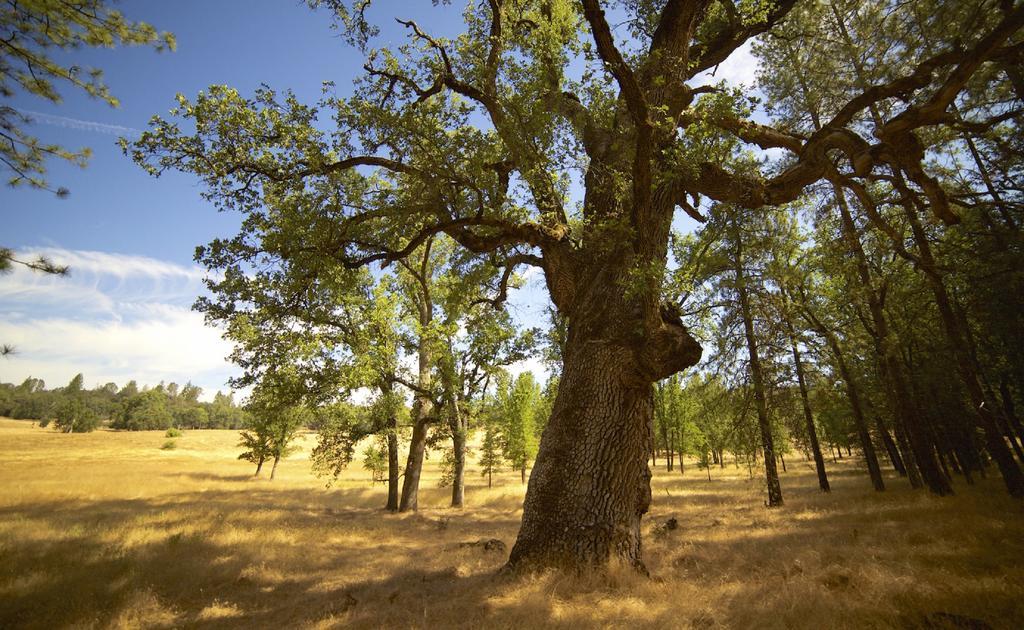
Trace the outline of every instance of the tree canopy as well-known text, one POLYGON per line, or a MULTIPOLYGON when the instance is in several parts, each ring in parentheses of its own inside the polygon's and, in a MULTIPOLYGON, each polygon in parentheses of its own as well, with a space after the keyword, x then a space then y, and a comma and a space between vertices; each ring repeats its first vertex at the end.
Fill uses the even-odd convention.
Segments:
MULTIPOLYGON (((683 323, 683 307, 672 283, 671 230, 677 212, 732 229, 732 280, 736 293, 772 504, 782 503, 773 463, 772 385, 761 359, 760 299, 750 289, 742 230, 831 185, 834 214, 820 225, 838 227, 839 242, 853 261, 849 279, 867 287, 859 314, 868 324, 891 408, 927 485, 939 495, 947 491, 927 426, 914 411, 912 385, 872 266, 883 244, 925 272, 940 304, 940 327, 953 349, 966 337, 944 279, 926 253, 928 234, 971 220, 981 182, 950 178, 941 151, 961 152, 962 134, 987 134, 1020 117, 1019 31, 1024 23, 1024 7, 1009 1, 957 3, 955 10, 922 11, 916 4, 711 0, 572 1, 491 0, 465 7, 463 32, 452 39, 435 36, 414 22, 400 19, 409 39, 399 47, 370 49, 375 31, 365 18, 367 3, 313 2, 331 10, 350 42, 366 49, 365 72, 350 95, 340 96, 329 84, 315 105, 265 86, 249 97, 228 86, 214 86, 192 98, 181 95, 170 119, 156 118, 138 142, 123 142, 124 150, 155 176, 173 168, 199 177, 213 206, 242 213, 242 230, 199 251, 199 259, 237 280, 253 269, 290 269, 288 299, 309 295, 324 283, 351 283, 360 271, 416 259, 425 244, 442 235, 500 269, 492 302, 502 303, 515 270, 524 264, 542 269, 551 302, 566 325, 559 388, 533 471, 511 565, 596 565, 615 556, 641 569, 640 521, 650 504, 648 457, 652 450, 653 383, 697 363, 703 350, 683 323), (764 66, 767 113, 753 95, 701 78, 754 38, 764 66), (905 210, 917 252, 879 209, 879 195, 894 195, 892 209, 905 210), (848 206, 852 199, 885 239, 864 243, 848 206), (778 160, 760 159, 754 149, 782 155, 778 160)), ((999 422, 982 408, 977 421, 1012 493, 1021 491, 1019 471, 999 433, 999 422)), ((974 404, 987 397, 968 351, 955 355, 961 380, 974 404)), ((421 392, 421 420, 430 417, 421 392)), ((259 289, 242 300, 262 299, 259 289)))

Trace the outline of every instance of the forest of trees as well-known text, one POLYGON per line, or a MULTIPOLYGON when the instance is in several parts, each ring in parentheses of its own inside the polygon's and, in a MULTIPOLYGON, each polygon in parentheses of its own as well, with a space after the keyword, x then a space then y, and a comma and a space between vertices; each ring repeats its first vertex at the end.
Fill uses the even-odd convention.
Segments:
POLYGON ((42 379, 29 377, 19 385, 0 383, 0 416, 38 421, 44 428, 52 421, 57 429, 67 432, 89 432, 103 425, 122 430, 209 429, 238 429, 247 422, 247 414, 234 400, 234 394, 217 392, 212 402, 199 402, 202 389, 190 383, 180 386, 175 382, 140 388, 134 380, 121 387, 112 382, 85 390, 83 374, 78 374, 65 386, 47 390, 42 379))
MULTIPOLYGON (((1024 4, 1010 0, 888 2, 840 0, 495 0, 467 5, 462 35, 449 39, 399 18, 408 38, 402 46, 381 49, 363 1, 310 0, 366 58, 365 72, 345 94, 330 89, 313 105, 265 85, 248 96, 225 84, 185 97, 138 139, 120 141, 125 154, 154 176, 177 170, 198 179, 211 206, 241 215, 240 231, 198 248, 195 259, 209 272, 208 289, 195 308, 226 331, 242 374, 231 385, 253 388, 243 456, 257 466, 282 458, 307 409, 319 433, 313 468, 331 479, 350 463, 360 439, 376 440, 372 459, 388 482, 387 510, 414 511, 427 447, 444 448, 454 507, 463 506, 468 433, 483 431, 478 461, 487 476, 502 465, 529 477, 521 528, 508 565, 594 567, 616 558, 643 571, 641 522, 651 503, 650 460, 685 473, 687 456, 711 471, 731 459, 763 477, 767 506, 783 505, 786 491, 778 472, 794 454, 814 460, 821 490, 830 491, 828 460, 857 451, 870 487, 884 492, 887 471, 940 498, 996 474, 1010 495, 1024 499, 1024 354, 1024 189, 1020 185, 1024 160, 1024 4), (539 272, 550 300, 549 320, 517 323, 505 301, 527 279, 523 268, 539 272), (757 91, 713 78, 725 59, 749 52, 758 63, 757 91), (553 376, 545 386, 507 369, 537 354, 546 357, 553 376), (349 402, 358 389, 372 394, 363 408, 349 402)), ((87 416, 72 401, 118 403, 117 421, 129 429, 135 408, 174 424, 176 392, 80 392, 80 382, 52 395, 63 417, 87 416)), ((3 390, 8 400, 26 400, 42 388, 29 383, 3 390)))

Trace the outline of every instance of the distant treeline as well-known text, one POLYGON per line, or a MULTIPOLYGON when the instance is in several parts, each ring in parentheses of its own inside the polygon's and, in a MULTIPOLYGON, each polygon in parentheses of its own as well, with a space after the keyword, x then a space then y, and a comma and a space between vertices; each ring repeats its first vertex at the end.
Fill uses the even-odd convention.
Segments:
POLYGON ((232 393, 217 392, 212 402, 200 402, 201 388, 190 383, 180 386, 175 383, 139 388, 134 379, 120 388, 113 382, 88 390, 83 387, 83 375, 78 373, 67 386, 47 390, 43 380, 31 376, 19 385, 0 383, 0 415, 12 418, 37 420, 43 427, 53 422, 59 430, 70 432, 89 432, 102 425, 124 430, 163 430, 173 427, 183 429, 241 428, 247 422, 247 413, 234 402, 232 393))

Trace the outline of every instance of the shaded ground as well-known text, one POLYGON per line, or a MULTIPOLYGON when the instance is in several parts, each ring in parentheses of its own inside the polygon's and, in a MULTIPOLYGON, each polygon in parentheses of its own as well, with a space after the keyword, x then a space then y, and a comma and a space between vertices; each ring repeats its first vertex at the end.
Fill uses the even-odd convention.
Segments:
POLYGON ((889 476, 890 491, 875 494, 854 460, 832 466, 833 494, 819 494, 811 464, 793 461, 783 478, 786 506, 764 509, 760 480, 749 480, 746 468, 713 468, 710 483, 705 472, 689 466, 686 475, 656 471, 652 512, 645 520, 645 554, 653 580, 618 572, 590 581, 553 573, 511 580, 495 576, 507 553, 459 543, 496 538, 511 546, 517 532, 523 489, 515 472, 498 476, 492 490, 475 470, 470 473, 466 510, 446 510, 447 489, 437 488, 437 456, 427 465, 419 514, 392 515, 379 510, 386 493, 357 465, 332 489, 310 475, 303 453, 281 464, 276 481, 252 480, 250 465, 236 460, 235 431, 188 431, 172 452, 159 449, 166 440, 159 432, 66 435, 0 419, 0 627, 440 627, 889 628, 1024 627, 1024 506, 1005 497, 999 479, 984 480, 948 499, 934 499, 889 476), (675 531, 659 527, 672 516, 679 520, 675 531))

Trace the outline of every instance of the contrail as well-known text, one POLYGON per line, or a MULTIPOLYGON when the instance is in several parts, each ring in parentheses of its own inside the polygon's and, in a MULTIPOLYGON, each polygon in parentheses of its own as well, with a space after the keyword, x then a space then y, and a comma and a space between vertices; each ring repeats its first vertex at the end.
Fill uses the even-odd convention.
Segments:
POLYGON ((89 121, 19 109, 19 113, 28 117, 37 122, 53 126, 118 136, 140 136, 144 131, 135 128, 89 121))

